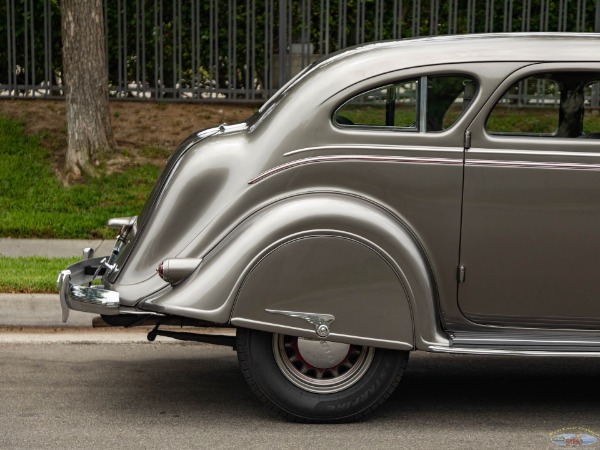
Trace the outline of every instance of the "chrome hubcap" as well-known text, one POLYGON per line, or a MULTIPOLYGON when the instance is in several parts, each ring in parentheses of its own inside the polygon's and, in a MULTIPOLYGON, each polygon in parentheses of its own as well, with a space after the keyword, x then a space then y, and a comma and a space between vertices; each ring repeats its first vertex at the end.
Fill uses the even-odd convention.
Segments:
POLYGON ((308 339, 276 334, 273 338, 273 350, 276 362, 283 375, 296 386, 304 390, 317 393, 333 393, 346 389, 356 383, 366 373, 373 359, 374 349, 370 347, 359 346, 334 342, 308 339))
POLYGON ((300 338, 297 341, 299 355, 303 358, 305 362, 314 367, 324 369, 330 369, 340 364, 346 357, 351 346, 348 344, 317 340, 313 340, 300 338))

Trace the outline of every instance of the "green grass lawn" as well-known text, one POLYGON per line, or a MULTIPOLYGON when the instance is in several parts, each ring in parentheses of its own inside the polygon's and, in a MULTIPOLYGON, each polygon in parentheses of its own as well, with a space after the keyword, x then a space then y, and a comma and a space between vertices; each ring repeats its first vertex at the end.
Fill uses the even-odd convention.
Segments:
MULTIPOLYGON (((101 165, 98 177, 87 177, 82 181, 65 187, 53 171, 53 154, 41 145, 42 136, 27 136, 22 124, 16 121, 0 117, 0 237, 27 238, 114 238, 116 232, 105 226, 110 217, 135 215, 140 211, 146 198, 159 174, 160 168, 155 165, 130 166, 125 172, 109 174, 101 165)), ((20 258, 0 257, 0 292, 29 293, 33 292, 56 293, 55 282, 59 272, 81 258, 52 258, 32 257, 20 258)))
POLYGON ((53 172, 52 156, 40 143, 41 136, 27 136, 21 123, 0 117, 0 237, 29 238, 113 238, 116 233, 105 226, 108 218, 115 217, 137 215, 161 170, 155 165, 134 166, 121 173, 104 174, 103 166, 99 167, 99 177, 86 177, 83 181, 65 187, 53 172))
POLYGON ((76 257, 68 258, 18 257, 20 258, 4 257, 0 257, 0 292, 21 293, 56 293, 55 283, 59 272, 68 266, 76 262, 81 259, 76 257))

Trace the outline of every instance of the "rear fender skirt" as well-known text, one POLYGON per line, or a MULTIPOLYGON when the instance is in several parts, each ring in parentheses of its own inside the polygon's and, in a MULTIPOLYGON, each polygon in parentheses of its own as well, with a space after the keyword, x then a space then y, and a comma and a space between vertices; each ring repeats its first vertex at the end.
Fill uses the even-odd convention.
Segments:
POLYGON ((366 244, 352 238, 337 235, 315 234, 289 241, 272 250, 251 270, 243 283, 236 300, 231 321, 234 325, 274 332, 355 344, 363 344, 408 350, 413 348, 413 323, 408 295, 403 282, 385 258, 366 244))

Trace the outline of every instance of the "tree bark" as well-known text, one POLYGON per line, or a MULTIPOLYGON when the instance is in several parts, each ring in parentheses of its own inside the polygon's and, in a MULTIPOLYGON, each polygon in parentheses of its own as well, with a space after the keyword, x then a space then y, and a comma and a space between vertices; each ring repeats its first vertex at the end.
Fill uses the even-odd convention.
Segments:
POLYGON ((68 146, 66 154, 65 173, 77 177, 83 173, 93 173, 93 167, 100 153, 114 149, 116 145, 112 129, 108 99, 108 80, 105 51, 104 20, 102 0, 61 0, 61 24, 63 51, 63 69, 66 88, 66 108, 68 132, 68 146))

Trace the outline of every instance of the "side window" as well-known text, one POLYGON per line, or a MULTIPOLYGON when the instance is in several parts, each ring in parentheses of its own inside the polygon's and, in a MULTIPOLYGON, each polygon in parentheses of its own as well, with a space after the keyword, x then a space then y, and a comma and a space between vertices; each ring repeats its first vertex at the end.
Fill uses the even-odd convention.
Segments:
POLYGON ((355 97, 338 109, 335 115, 335 120, 339 125, 377 127, 388 127, 412 129, 417 130, 418 90, 419 80, 409 80, 398 84, 386 86, 366 92, 355 97))
POLYGON ((588 84, 584 90, 584 105, 583 128, 583 133, 582 138, 600 138, 600 110, 599 106, 600 100, 600 81, 593 81, 592 83, 588 84))
POLYGON ((558 132, 559 124, 560 86, 557 81, 549 77, 536 75, 517 82, 507 91, 496 105, 487 120, 486 129, 489 133, 496 134, 521 135, 552 136, 558 132))
POLYGON ((427 101, 427 109, 426 113, 427 121, 427 131, 442 131, 451 127, 468 107, 476 92, 476 86, 475 81, 469 78, 461 76, 437 76, 428 78, 427 101))
POLYGON ((467 108, 475 94, 477 87, 473 79, 462 76, 439 76, 421 77, 381 87, 358 95, 348 101, 335 111, 333 121, 341 127, 352 127, 394 129, 400 131, 423 131, 431 132, 442 131, 452 126, 467 108))
POLYGON ((572 138, 600 138, 600 117, 598 117, 598 95, 600 74, 585 72, 570 72, 566 71, 534 75, 520 80, 508 89, 494 107, 486 121, 486 131, 494 135, 572 138))

